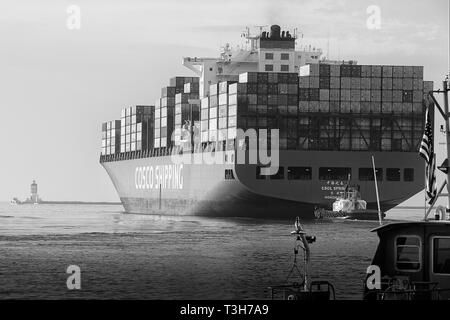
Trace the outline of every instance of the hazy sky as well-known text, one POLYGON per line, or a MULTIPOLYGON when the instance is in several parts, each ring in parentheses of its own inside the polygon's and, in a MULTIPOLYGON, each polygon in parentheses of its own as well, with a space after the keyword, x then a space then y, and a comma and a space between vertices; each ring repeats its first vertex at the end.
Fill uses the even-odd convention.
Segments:
POLYGON ((448 0, 414 1, 309 0, 281 1, 217 1, 209 0, 187 1, 118 0, 48 1, 1 0, 0 5, 0 102, 1 113, 0 138, 1 153, 0 166, 0 201, 28 196, 30 182, 34 179, 38 180, 41 197, 51 200, 93 200, 117 201, 118 197, 106 173, 98 161, 101 142, 101 122, 119 118, 121 108, 137 104, 152 104, 171 76, 191 74, 181 66, 181 56, 216 56, 221 45, 229 42, 233 45, 242 44, 241 32, 247 26, 278 24, 287 28, 298 27, 304 35, 302 43, 330 50, 330 58, 353 59, 363 64, 425 65, 425 79, 441 82, 449 68, 448 59, 449 16, 448 0), (370 30, 365 26, 368 15, 365 11, 370 4, 381 8, 381 30, 370 30), (69 30, 66 24, 68 16, 67 9, 72 4, 81 8, 81 30, 69 30))

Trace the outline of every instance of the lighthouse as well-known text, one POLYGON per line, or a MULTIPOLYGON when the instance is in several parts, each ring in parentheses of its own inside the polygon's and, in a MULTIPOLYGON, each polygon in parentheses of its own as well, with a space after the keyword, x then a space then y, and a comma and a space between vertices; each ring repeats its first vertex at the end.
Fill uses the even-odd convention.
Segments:
POLYGON ((39 199, 37 191, 37 184, 35 180, 34 179, 30 187, 31 191, 31 195, 30 198, 31 202, 36 203, 40 202, 39 201, 39 199))

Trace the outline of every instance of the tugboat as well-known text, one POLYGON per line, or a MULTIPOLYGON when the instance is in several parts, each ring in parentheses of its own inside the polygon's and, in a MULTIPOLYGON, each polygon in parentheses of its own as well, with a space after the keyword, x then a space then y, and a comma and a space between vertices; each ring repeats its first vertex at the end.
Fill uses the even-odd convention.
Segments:
POLYGON ((269 287, 271 294, 271 299, 296 300, 307 300, 320 301, 335 300, 335 292, 334 287, 329 281, 311 281, 309 275, 310 250, 309 245, 316 241, 316 236, 307 235, 301 224, 299 217, 297 217, 294 225, 296 229, 290 233, 295 236, 294 257, 294 261, 286 279, 286 284, 269 287), (299 267, 297 257, 301 249, 303 252, 303 272, 299 267), (291 284, 292 278, 294 280, 291 284), (296 277, 298 281, 295 281, 296 277))
MULTIPOLYGON (((367 209, 367 202, 361 198, 360 188, 359 185, 353 185, 347 184, 344 192, 337 198, 332 207, 334 209, 331 211, 323 208, 319 208, 315 210, 314 214, 317 219, 329 218, 338 217, 342 217, 346 219, 369 220, 378 220, 379 218, 378 211, 376 210, 367 209)), ((386 214, 382 213, 382 218, 384 218, 386 214)))

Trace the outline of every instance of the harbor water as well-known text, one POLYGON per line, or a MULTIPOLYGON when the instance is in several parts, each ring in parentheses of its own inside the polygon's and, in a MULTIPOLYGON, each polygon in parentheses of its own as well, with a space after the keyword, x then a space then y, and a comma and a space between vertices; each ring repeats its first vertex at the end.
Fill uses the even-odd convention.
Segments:
MULTIPOLYGON (((30 205, 16 206, 0 202, 0 299, 186 299, 270 299, 269 286, 283 284, 292 266, 294 239, 290 234, 294 227, 294 221, 218 218, 136 215, 124 214, 121 205, 30 205), (71 265, 78 265, 81 270, 81 290, 68 290, 66 268, 71 265)), ((313 279, 328 280, 335 285, 337 299, 361 299, 365 272, 373 257, 378 241, 377 235, 369 230, 377 226, 378 222, 335 220, 302 221, 308 233, 317 237, 317 241, 311 245, 311 274, 313 279)), ((387 213, 387 219, 412 219, 421 217, 423 209, 394 209, 387 213)))

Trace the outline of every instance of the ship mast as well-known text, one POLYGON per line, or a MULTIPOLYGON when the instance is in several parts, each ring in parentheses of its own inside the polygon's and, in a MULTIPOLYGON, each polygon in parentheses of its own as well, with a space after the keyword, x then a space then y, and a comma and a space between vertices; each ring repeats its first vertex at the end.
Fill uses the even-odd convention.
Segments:
MULTIPOLYGON (((449 79, 447 74, 447 78, 443 81, 444 107, 445 116, 444 114, 445 125, 446 134, 447 156, 447 162, 449 161, 450 157, 450 139, 449 135, 450 133, 449 114, 448 93, 449 89, 448 88, 448 83, 449 79)), ((447 179, 446 177, 447 185, 447 194, 448 198, 447 213, 450 207, 450 186, 449 184, 450 172, 447 167, 447 179)))

